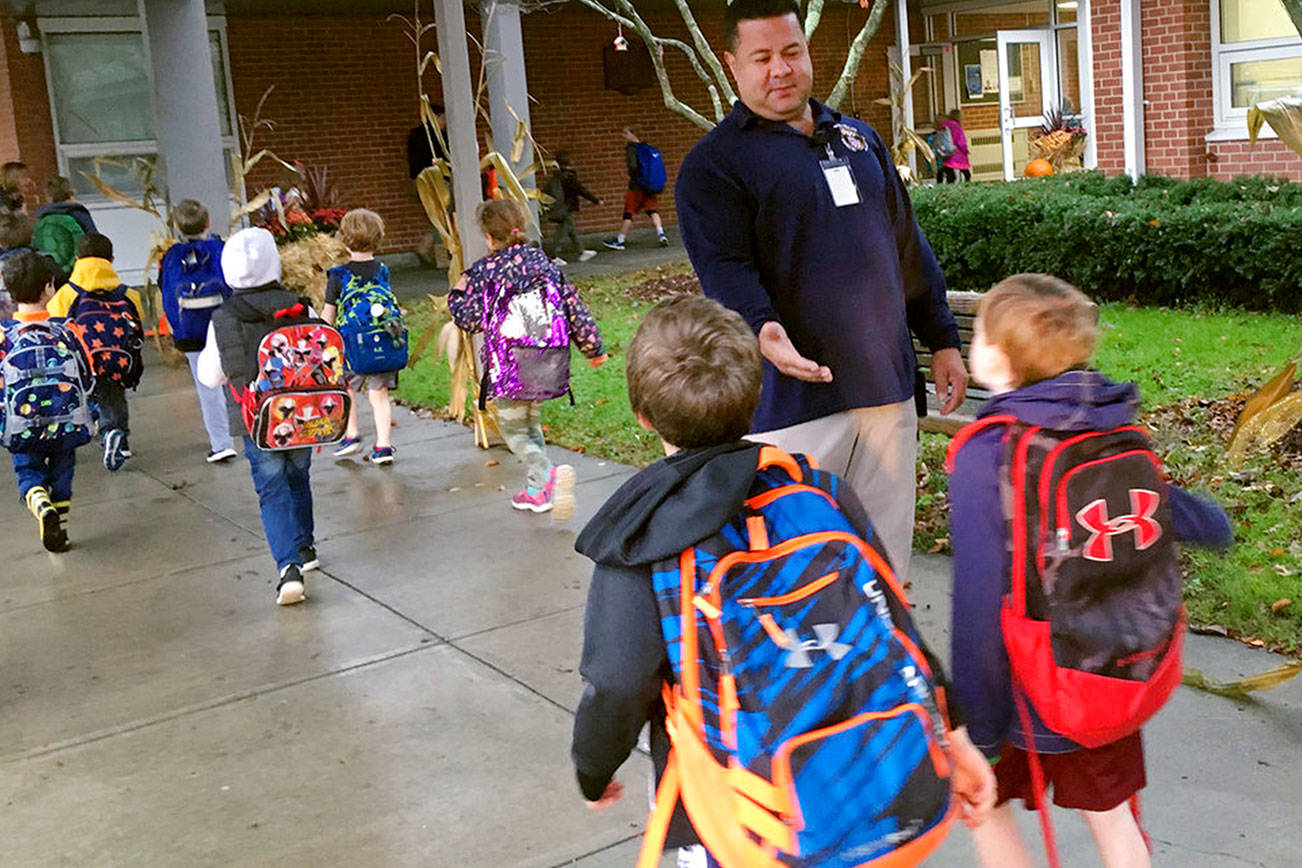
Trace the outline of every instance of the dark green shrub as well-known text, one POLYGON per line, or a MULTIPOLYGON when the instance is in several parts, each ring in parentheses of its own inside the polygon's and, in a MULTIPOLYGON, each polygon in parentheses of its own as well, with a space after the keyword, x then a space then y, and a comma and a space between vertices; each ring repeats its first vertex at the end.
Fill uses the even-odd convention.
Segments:
POLYGON ((914 191, 914 208, 952 288, 983 290, 1010 274, 1029 271, 1053 273, 1067 279, 1095 298, 1161 305, 1203 303, 1292 312, 1302 311, 1302 185, 1254 177, 1229 183, 1204 180, 1185 182, 1150 176, 1133 186, 1127 177, 1107 178, 1098 173, 1075 173, 1042 180, 1004 184, 951 185, 914 191))

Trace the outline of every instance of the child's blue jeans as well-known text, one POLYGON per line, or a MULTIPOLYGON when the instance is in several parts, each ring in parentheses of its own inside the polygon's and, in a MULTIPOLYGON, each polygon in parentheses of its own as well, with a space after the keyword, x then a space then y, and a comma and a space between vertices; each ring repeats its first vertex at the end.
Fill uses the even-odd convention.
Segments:
POLYGON ((250 463, 253 482, 259 501, 262 522, 270 549, 279 571, 292 564, 301 565, 300 548, 314 544, 314 527, 312 497, 309 478, 311 447, 277 452, 260 450, 247 435, 244 440, 244 454, 250 463))
POLYGON ((75 449, 69 449, 65 451, 13 453, 12 460, 21 499, 25 499, 27 492, 37 486, 45 487, 51 499, 56 504, 70 501, 72 493, 72 484, 75 468, 75 449))

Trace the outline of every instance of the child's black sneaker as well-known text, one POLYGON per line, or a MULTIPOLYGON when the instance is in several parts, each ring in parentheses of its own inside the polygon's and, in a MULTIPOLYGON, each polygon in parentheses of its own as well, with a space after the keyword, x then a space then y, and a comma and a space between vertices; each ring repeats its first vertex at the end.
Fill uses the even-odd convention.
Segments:
POLYGON ((302 572, 312 571, 318 569, 320 565, 319 558, 316 550, 313 545, 300 547, 299 554, 302 562, 301 569, 302 572))
POLYGON ((669 242, 667 236, 664 234, 660 234, 658 237, 658 242, 660 247, 664 248, 669 246, 669 242))
POLYGON ((222 463, 237 456, 237 452, 231 448, 226 448, 221 450, 213 450, 208 453, 206 460, 209 463, 222 463))
POLYGON ((285 606, 299 603, 306 597, 304 584, 300 566, 292 564, 285 567, 280 574, 280 579, 277 589, 277 605, 285 606))

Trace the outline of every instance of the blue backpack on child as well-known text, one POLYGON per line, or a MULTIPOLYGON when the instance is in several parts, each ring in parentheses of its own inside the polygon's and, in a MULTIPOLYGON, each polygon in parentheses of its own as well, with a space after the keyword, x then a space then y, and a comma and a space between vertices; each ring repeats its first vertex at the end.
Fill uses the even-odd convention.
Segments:
POLYGON ((397 299, 390 288, 390 278, 387 266, 380 262, 373 278, 365 280, 346 265, 331 269, 330 273, 341 285, 336 324, 344 343, 346 367, 353 373, 360 375, 378 374, 401 370, 408 362, 408 334, 397 299))
POLYGON ((0 361, 0 445, 14 453, 63 451, 82 445, 91 439, 92 416, 89 401, 93 380, 87 358, 72 330, 64 324, 43 322, 10 322, 3 328, 3 357, 0 361))
POLYGON ((638 167, 637 175, 635 182, 646 193, 654 195, 663 191, 667 182, 667 174, 663 158, 660 151, 654 147, 644 142, 639 142, 635 144, 638 167))
POLYGON ((658 865, 670 816, 680 800, 706 848, 721 864, 777 868, 843 868, 877 864, 918 865, 943 839, 951 823, 949 767, 943 748, 946 722, 904 593, 872 535, 865 541, 837 505, 838 480, 806 459, 766 446, 759 452, 757 476, 743 510, 715 535, 653 566, 653 585, 675 684, 666 687, 667 728, 672 746, 643 845, 639 868, 658 865))
POLYGON ((160 282, 169 311, 169 323, 176 341, 186 343, 201 343, 205 341, 212 312, 232 294, 225 281, 220 262, 224 243, 220 238, 210 237, 191 241, 177 242, 168 249, 160 265, 160 282))

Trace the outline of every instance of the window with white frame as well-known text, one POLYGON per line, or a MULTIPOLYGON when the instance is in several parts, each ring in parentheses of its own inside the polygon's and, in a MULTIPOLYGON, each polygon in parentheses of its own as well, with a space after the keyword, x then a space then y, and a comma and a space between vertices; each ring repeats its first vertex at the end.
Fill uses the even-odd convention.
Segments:
MULTIPOLYGON (((143 35, 136 19, 49 19, 40 19, 49 92, 60 171, 70 179, 78 196, 94 200, 101 194, 85 175, 95 175, 97 158, 110 157, 114 162, 129 165, 138 158, 155 159, 159 151, 153 125, 149 65, 143 35)), ((237 146, 226 61, 225 33, 220 24, 210 20, 209 41, 224 149, 235 152, 237 146)), ((128 169, 101 160, 97 174, 112 187, 128 194, 139 194, 139 184, 128 169)))
POLYGON ((1246 115, 1251 105, 1285 96, 1302 96, 1302 39, 1280 0, 1211 0, 1215 114, 1216 129, 1212 138, 1247 138, 1246 115))

